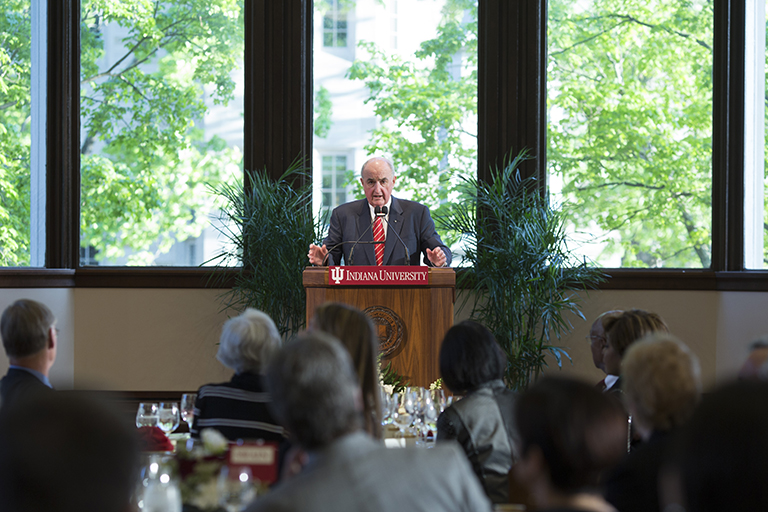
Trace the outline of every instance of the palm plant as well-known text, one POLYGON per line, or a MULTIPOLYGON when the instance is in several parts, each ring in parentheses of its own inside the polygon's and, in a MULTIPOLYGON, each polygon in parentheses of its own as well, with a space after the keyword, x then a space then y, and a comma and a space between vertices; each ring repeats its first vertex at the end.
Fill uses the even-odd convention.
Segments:
POLYGON ((471 266, 457 275, 457 287, 469 293, 463 293, 464 305, 471 296, 473 301, 471 317, 487 326, 494 334, 507 356, 508 361, 505 377, 507 385, 515 389, 523 389, 538 377, 546 365, 546 354, 552 354, 560 367, 563 357, 570 358, 566 350, 551 343, 573 329, 566 314, 574 314, 582 318, 579 291, 587 290, 603 279, 603 274, 583 260, 578 261, 569 248, 563 213, 551 207, 547 198, 538 191, 535 178, 521 179, 519 165, 528 158, 525 149, 513 159, 506 158, 502 168, 491 168, 491 181, 486 183, 472 178, 465 181, 464 190, 467 200, 457 202, 448 216, 439 218, 442 229, 452 230, 460 234, 466 248, 465 261, 471 266))
POLYGON ((309 245, 320 237, 322 226, 312 215, 312 189, 310 180, 303 180, 306 176, 298 163, 293 163, 277 181, 270 178, 265 170, 246 174, 246 184, 224 185, 216 193, 226 202, 221 211, 219 231, 226 241, 226 249, 212 259, 219 269, 238 265, 234 286, 221 296, 224 309, 231 308, 239 311, 251 307, 264 311, 273 319, 281 335, 286 338, 298 332, 305 324, 306 293, 302 283, 302 274, 307 264, 307 253, 309 245))

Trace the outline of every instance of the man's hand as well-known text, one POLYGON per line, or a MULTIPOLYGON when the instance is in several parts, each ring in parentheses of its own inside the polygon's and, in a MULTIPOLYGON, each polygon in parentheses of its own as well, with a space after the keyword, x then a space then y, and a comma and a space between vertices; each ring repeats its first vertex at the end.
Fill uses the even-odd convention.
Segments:
POLYGON ((431 249, 426 249, 426 253, 429 260, 435 267, 442 267, 446 266, 447 259, 444 253, 440 247, 438 247, 433 250, 431 249))
POLYGON ((325 244, 321 247, 311 244, 310 245, 308 255, 309 263, 313 265, 324 266, 326 263, 325 258, 328 253, 328 251, 325 244))

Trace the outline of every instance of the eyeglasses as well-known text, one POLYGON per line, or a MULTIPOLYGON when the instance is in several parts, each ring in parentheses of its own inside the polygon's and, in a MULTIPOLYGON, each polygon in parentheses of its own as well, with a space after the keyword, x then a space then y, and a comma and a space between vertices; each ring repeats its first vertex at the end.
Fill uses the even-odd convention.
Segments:
POLYGON ((606 338, 601 336, 588 335, 584 337, 586 338, 585 339, 590 341, 591 342, 596 340, 601 342, 604 343, 606 342, 606 338))

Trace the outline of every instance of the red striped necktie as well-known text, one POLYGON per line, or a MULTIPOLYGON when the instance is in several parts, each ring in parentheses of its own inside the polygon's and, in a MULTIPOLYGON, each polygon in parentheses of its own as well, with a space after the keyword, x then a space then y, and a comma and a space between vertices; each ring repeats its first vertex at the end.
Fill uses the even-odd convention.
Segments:
MULTIPOLYGON (((385 240, 383 225, 381 217, 377 216, 374 223, 373 233, 375 242, 384 242, 385 240)), ((384 243, 375 244, 375 252, 377 265, 380 266, 383 264, 384 243)))

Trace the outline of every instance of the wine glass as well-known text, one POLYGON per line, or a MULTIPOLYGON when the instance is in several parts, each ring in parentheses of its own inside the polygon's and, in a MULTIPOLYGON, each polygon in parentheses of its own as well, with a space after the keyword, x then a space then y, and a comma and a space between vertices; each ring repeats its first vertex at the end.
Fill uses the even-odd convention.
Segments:
POLYGON ((161 402, 157 414, 159 428, 164 431, 166 435, 172 433, 179 425, 180 421, 180 417, 178 403, 174 402, 161 402))
POLYGON ((412 426, 416 434, 420 432, 422 425, 423 399, 424 389, 420 387, 408 387, 404 397, 403 405, 407 413, 411 414, 412 426))
POLYGON ((140 403, 137 411, 136 420, 136 428, 158 426, 158 403, 140 403))
POLYGON ((220 470, 217 486, 219 504, 223 506, 228 512, 238 512, 242 510, 255 499, 256 495, 253 478, 250 468, 246 466, 240 467, 232 467, 225 464, 220 470))
POLYGON ((392 395, 393 399, 393 410, 391 417, 394 424, 398 427, 399 433, 397 437, 401 438, 404 437, 404 431, 411 423, 412 417, 403 407, 401 410, 401 398, 402 394, 395 393, 392 395))
POLYGON ((392 396, 382 389, 380 389, 381 395, 381 425, 384 426, 392 422, 392 414, 394 407, 393 400, 392 396))
POLYGON ((182 397, 180 409, 181 415, 182 420, 186 422, 191 432, 191 430, 194 418, 194 408, 197 397, 197 394, 193 393, 183 394, 182 397))

